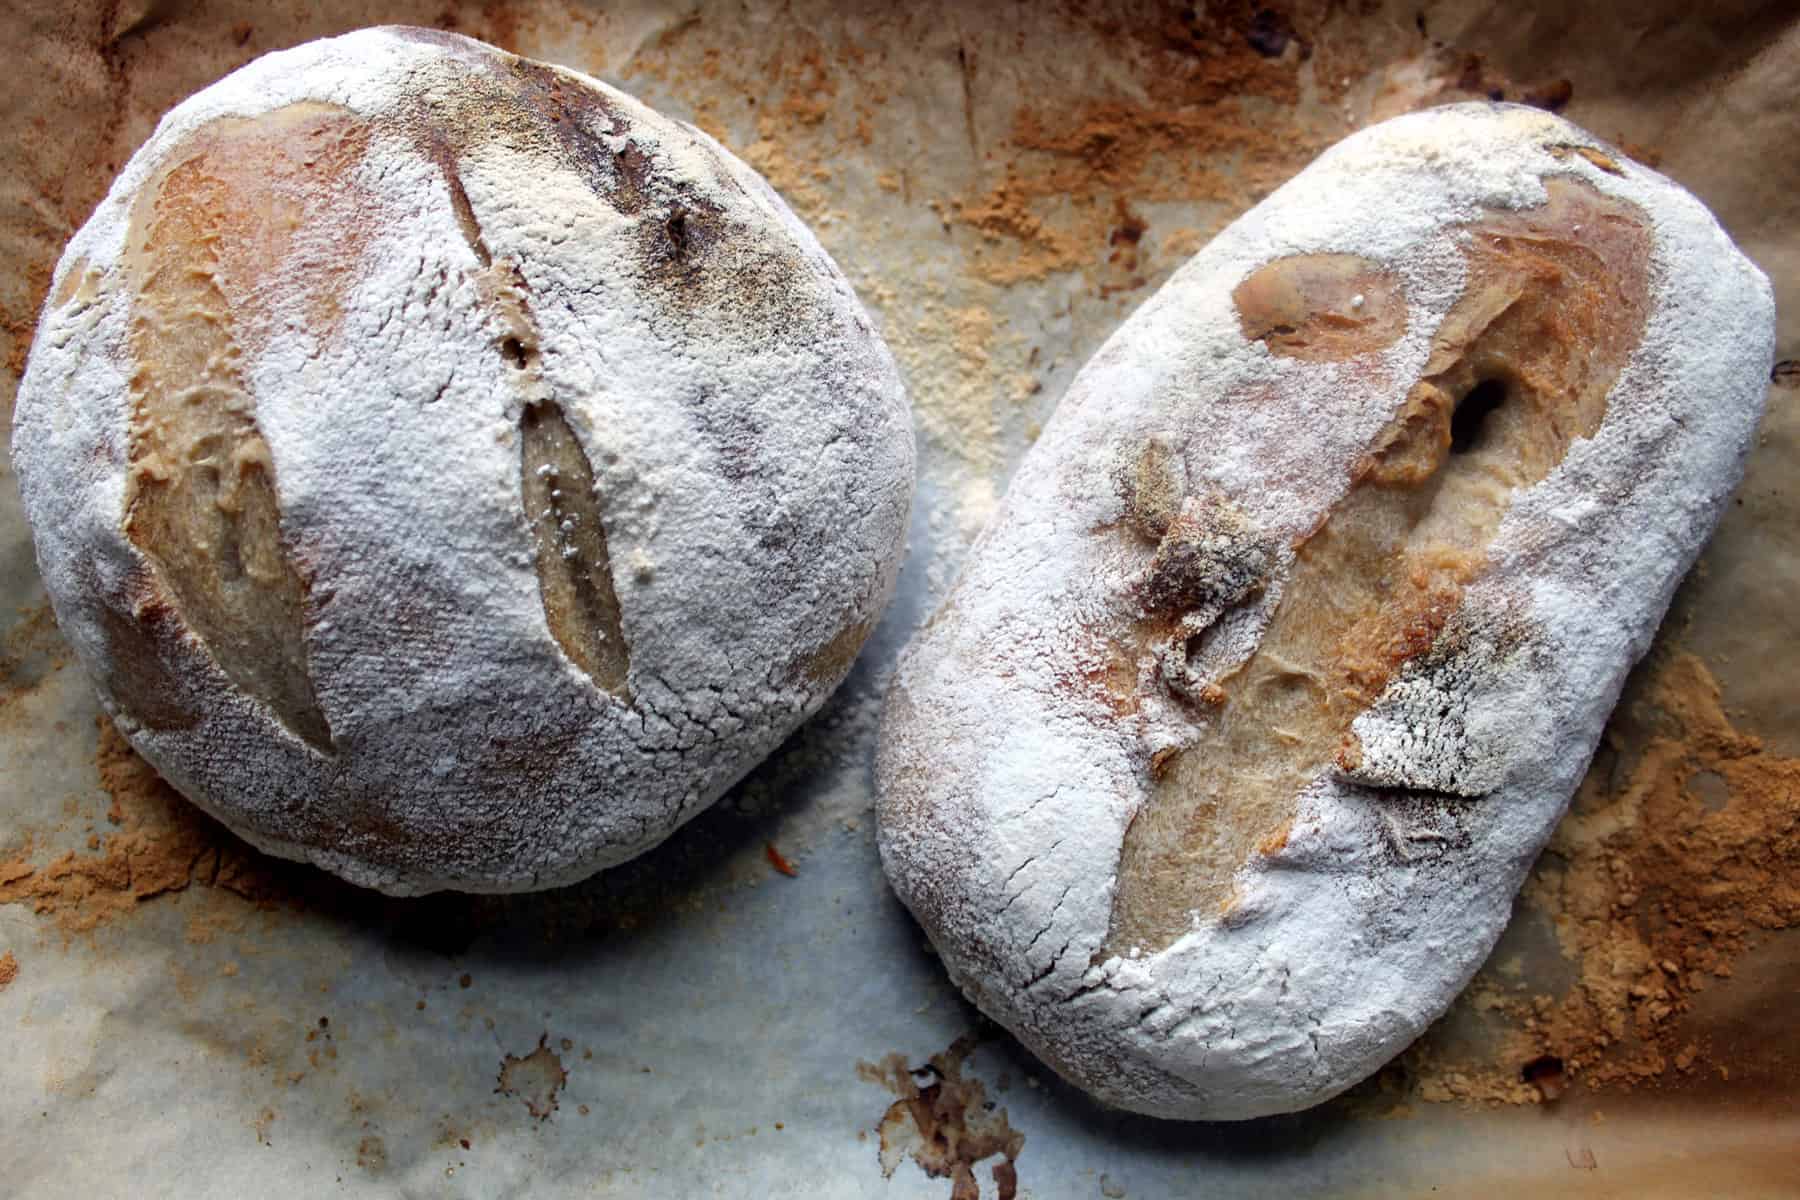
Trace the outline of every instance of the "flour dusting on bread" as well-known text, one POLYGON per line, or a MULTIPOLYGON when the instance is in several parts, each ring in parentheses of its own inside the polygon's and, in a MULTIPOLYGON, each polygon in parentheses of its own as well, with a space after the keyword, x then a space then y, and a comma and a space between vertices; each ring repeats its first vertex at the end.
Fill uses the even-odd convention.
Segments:
POLYGON ((884 863, 968 994, 1061 1072, 1112 1104, 1161 1115, 1228 1119, 1298 1109, 1343 1090, 1396 1053, 1450 1002, 1500 933, 1514 892, 1579 781, 1614 698, 1736 483, 1760 410, 1773 343, 1770 288, 1690 195, 1547 113, 1482 103, 1403 117, 1348 138, 1218 237, 1133 316, 1079 375, 1025 462, 942 611, 904 656, 889 702, 878 769, 884 863))
POLYGON ((433 30, 372 29, 263 57, 171 110, 64 255, 15 409, 14 459, 56 616, 133 745, 180 789, 258 846, 393 892, 529 889, 571 881, 652 847, 753 767, 839 684, 890 595, 903 549, 914 471, 909 413, 894 364, 840 271, 763 180, 707 137, 592 79, 433 30))

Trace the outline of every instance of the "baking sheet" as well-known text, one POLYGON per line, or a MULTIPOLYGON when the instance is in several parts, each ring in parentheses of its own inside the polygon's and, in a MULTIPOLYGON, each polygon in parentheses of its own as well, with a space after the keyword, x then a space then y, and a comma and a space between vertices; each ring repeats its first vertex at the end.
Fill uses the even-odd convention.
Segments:
POLYGON ((54 257, 163 109, 258 53, 368 23, 434 23, 589 71, 715 133, 768 176, 813 225, 880 321, 912 390, 922 482, 899 598, 840 695, 751 778, 653 854, 580 886, 540 896, 387 900, 251 852, 170 794, 105 725, 48 616, 9 472, 0 488, 0 943, 0 1195, 1224 1196, 1486 1194, 1503 1185, 1581 1196, 1800 1194, 1800 845, 1796 499, 1794 390, 1777 386, 1745 486, 1617 713, 1607 743, 1487 969, 1444 1021, 1380 1076, 1319 1111, 1238 1125, 1182 1125, 1105 1112, 1062 1084, 960 999, 882 880, 873 844, 869 768, 879 694, 898 648, 934 605, 1017 460, 1082 360, 1205 238, 1351 128, 1409 107, 1492 92, 1553 106, 1694 188, 1777 284, 1781 359, 1797 358, 1800 269, 1800 17, 1789 4, 1422 5, 681 4, 29 3, 0 14, 15 81, 0 100, 0 317, 6 414, 54 257))

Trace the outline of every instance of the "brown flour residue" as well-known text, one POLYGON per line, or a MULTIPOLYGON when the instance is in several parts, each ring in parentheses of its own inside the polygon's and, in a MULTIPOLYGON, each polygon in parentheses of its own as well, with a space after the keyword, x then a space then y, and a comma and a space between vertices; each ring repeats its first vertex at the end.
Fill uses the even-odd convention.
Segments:
POLYGON ((1006 314, 999 291, 986 283, 953 288, 934 282, 917 287, 903 298, 886 282, 876 279, 863 287, 865 297, 886 313, 906 312, 906 320, 891 320, 884 330, 885 341, 903 371, 917 426, 933 446, 954 457, 958 470, 977 472, 985 478, 1000 468, 1004 457, 1002 431, 1043 389, 1035 372, 1042 355, 1024 336, 1006 330, 1006 314))
POLYGON ((33 863, 33 843, 16 846, 0 860, 0 903, 24 903, 51 919, 65 935, 85 934, 136 909, 142 902, 198 884, 223 889, 253 900, 267 899, 272 891, 260 858, 174 792, 135 752, 107 718, 100 717, 96 762, 102 786, 112 799, 105 819, 113 829, 90 838, 91 853, 66 852, 40 865, 33 863))
POLYGON ((1014 1200, 1019 1191, 1016 1164, 1026 1136, 1010 1126, 1006 1110, 989 1104, 981 1081, 963 1077, 962 1066, 979 1042, 976 1034, 962 1036, 920 1068, 912 1068, 901 1054, 889 1054, 880 1063, 858 1062, 858 1078, 886 1088, 896 1096, 878 1123, 879 1155, 884 1178, 890 1178, 903 1160, 909 1156, 929 1177, 951 1179, 951 1200, 975 1200, 984 1193, 975 1170, 985 1159, 1000 1157, 988 1172, 999 1200, 1014 1200))
POLYGON ((1800 926, 1800 759, 1781 757, 1733 727, 1721 704, 1720 687, 1700 659, 1681 651, 1659 651, 1633 681, 1578 796, 1525 885, 1519 919, 1545 921, 1573 972, 1573 984, 1557 995, 1522 986, 1520 966, 1497 954, 1450 1011, 1398 1064, 1425 1100, 1530 1102, 1555 1098, 1567 1081, 1595 1089, 1629 1089, 1708 1074, 1728 1078, 1734 1065, 1699 1022, 1686 1020, 1700 992, 1722 985, 1745 950, 1771 932, 1800 926), (1449 1028, 1458 1024, 1498 1029, 1499 1038, 1458 1045, 1449 1028))
POLYGON ((369 1174, 376 1175, 380 1174, 385 1170, 388 1160, 387 1151, 383 1139, 377 1135, 365 1135, 359 1141, 356 1148, 356 1165, 369 1174))
POLYGON ((8 951, 0 954, 0 989, 6 988, 16 979, 19 973, 19 964, 13 952, 8 951))
POLYGON ((568 1081, 568 1073, 557 1053, 548 1047, 547 1033, 541 1036, 535 1049, 523 1057, 508 1054, 503 1057, 495 1092, 522 1101, 531 1117, 544 1122, 557 1110, 559 1094, 568 1081))
POLYGON ((801 6, 784 37, 765 43, 736 16, 713 12, 676 23, 619 65, 626 82, 655 102, 667 99, 757 168, 809 223, 882 316, 882 330, 902 368, 920 427, 930 441, 957 459, 956 469, 995 475, 1031 434, 1034 397, 1125 305, 1143 296, 1201 242, 1349 127, 1339 110, 1303 109, 1305 66, 1330 5, 1278 18, 1255 5, 1067 5, 1020 11, 933 4, 908 10, 874 43, 870 26, 825 5, 801 6), (1065 304, 1077 335, 1044 346, 996 331, 1017 327, 1018 286, 1068 275, 1083 282, 1065 304), (1068 47, 1104 43, 1115 68, 1099 73, 1071 69, 1068 47), (1145 205, 1180 208, 1179 223, 1145 205), (723 53, 719 45, 742 42, 744 53, 723 53))
POLYGON ((1111 42, 1130 71, 1132 87, 1027 102, 1014 111, 1004 165, 972 194, 950 202, 953 219, 983 235, 971 249, 971 272, 1002 287, 1067 271, 1087 271, 1103 296, 1144 286, 1149 276, 1109 271, 1123 230, 1134 244, 1146 229, 1121 218, 1127 202, 1207 202, 1218 209, 1218 227, 1296 171, 1347 128, 1335 122, 1322 129, 1300 118, 1302 47, 1311 44, 1289 21, 1279 38, 1264 36, 1252 6, 1170 8, 1144 19, 1091 16, 1086 34, 1111 42))
POLYGON ((840 101, 837 71, 850 47, 828 47, 815 33, 798 28, 762 62, 746 62, 711 47, 699 50, 697 59, 688 59, 686 37, 699 27, 698 18, 667 31, 633 61, 633 72, 663 82, 693 98, 693 124, 732 147, 812 224, 832 220, 832 148, 867 140, 868 97, 861 91, 849 102, 840 101), (740 136, 747 120, 749 137, 740 136))

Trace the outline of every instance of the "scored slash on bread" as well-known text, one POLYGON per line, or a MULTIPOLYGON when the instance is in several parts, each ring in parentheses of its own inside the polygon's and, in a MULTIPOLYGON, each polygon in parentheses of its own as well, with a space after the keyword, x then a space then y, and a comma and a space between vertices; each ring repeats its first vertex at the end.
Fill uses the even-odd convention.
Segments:
POLYGON ((1441 1013, 1494 944, 1525 873, 1570 799, 1617 693, 1739 478, 1765 390, 1774 329, 1770 287, 1690 195, 1553 116, 1512 105, 1461 105, 1398 119, 1351 136, 1221 234, 1127 321, 1072 383, 938 615, 904 655, 884 713, 877 776, 881 847, 888 875, 970 997, 1067 1078, 1111 1104, 1165 1116, 1236 1119, 1313 1105, 1371 1073, 1441 1013))

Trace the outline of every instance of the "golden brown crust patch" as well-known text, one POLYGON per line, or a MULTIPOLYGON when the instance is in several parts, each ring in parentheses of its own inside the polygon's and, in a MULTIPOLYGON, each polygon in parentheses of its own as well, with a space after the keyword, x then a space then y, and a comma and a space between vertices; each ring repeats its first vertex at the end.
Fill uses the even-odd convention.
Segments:
POLYGON ((1336 361, 1381 350, 1395 342, 1405 332, 1407 313, 1405 298, 1398 281, 1374 261, 1350 254, 1295 254, 1271 261, 1244 279, 1232 292, 1245 338, 1263 342, 1273 354, 1316 362, 1336 361))
POLYGON ((88 260, 82 256, 69 265, 64 273, 62 281, 56 290, 51 301, 51 307, 60 308, 66 305, 78 296, 91 293, 96 286, 96 282, 90 275, 91 269, 88 260))
POLYGON ((1624 171, 1617 161, 1608 155, 1592 147, 1564 144, 1551 147, 1550 152, 1559 159, 1565 159, 1573 152, 1600 169, 1616 176, 1624 176, 1624 171))
POLYGON ((151 560, 178 613, 237 687, 268 706, 288 729, 321 751, 330 752, 330 732, 313 690, 304 643, 306 584, 282 539, 274 461, 255 420, 255 404, 241 361, 245 350, 281 324, 296 323, 324 333, 334 328, 363 238, 348 177, 366 150, 367 127, 348 110, 302 102, 253 119, 220 119, 197 130, 139 195, 132 213, 123 267, 132 305, 130 344, 134 368, 125 521, 126 536, 151 560))
POLYGON ((874 627, 873 620, 854 620, 840 628, 827 642, 802 658, 799 668, 802 676, 810 682, 825 687, 834 687, 847 673, 874 627))
POLYGON ((1463 294, 1439 326, 1423 375, 1353 469, 1353 486, 1332 512, 1298 547, 1277 608, 1252 656, 1229 678, 1210 682, 1227 693, 1222 709, 1180 754, 1156 762, 1150 794, 1126 833, 1108 943, 1113 951, 1166 946, 1190 926, 1190 912, 1211 913, 1230 896, 1233 873, 1291 822, 1299 792, 1333 762, 1352 767, 1363 755, 1349 727, 1406 663, 1432 650, 1461 604, 1464 586, 1485 568, 1485 551, 1517 493, 1553 471, 1574 441, 1595 434, 1617 375, 1641 337, 1648 308, 1649 222, 1640 211, 1572 179, 1550 179, 1546 204, 1530 211, 1492 211, 1466 230, 1469 277, 1463 294))

